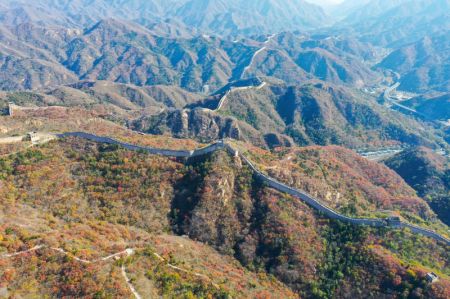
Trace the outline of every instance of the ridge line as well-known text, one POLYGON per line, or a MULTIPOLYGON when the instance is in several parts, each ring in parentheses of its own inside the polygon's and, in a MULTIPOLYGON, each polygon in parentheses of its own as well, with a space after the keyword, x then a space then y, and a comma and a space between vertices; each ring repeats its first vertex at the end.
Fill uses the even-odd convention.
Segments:
POLYGON ((450 246, 450 240, 434 231, 427 229, 402 221, 396 217, 380 218, 357 218, 346 216, 332 209, 304 191, 294 188, 282 183, 271 177, 264 174, 254 166, 252 162, 241 153, 235 149, 223 139, 199 149, 193 150, 179 150, 161 149, 150 147, 141 146, 119 141, 109 137, 103 137, 93 134, 82 132, 68 132, 61 134, 57 134, 57 138, 72 137, 78 137, 100 143, 115 144, 134 151, 143 150, 151 154, 180 158, 190 158, 202 156, 216 151, 224 149, 234 156, 239 156, 251 169, 258 179, 270 187, 284 193, 287 193, 301 200, 330 218, 357 225, 362 226, 387 227, 392 228, 409 228, 413 233, 423 235, 445 243, 450 246))

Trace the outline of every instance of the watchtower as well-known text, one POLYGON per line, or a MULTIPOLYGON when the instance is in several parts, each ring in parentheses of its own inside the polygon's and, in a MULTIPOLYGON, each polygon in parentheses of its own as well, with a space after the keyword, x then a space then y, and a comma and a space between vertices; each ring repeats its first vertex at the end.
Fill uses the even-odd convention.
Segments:
POLYGON ((389 226, 397 227, 401 225, 401 221, 400 217, 396 216, 394 216, 386 218, 386 221, 389 226))
POLYGON ((14 107, 15 107, 14 103, 10 102, 8 104, 8 115, 12 117, 14 112, 12 111, 14 111, 14 107))
POLYGON ((426 279, 429 283, 433 283, 439 280, 439 278, 435 273, 431 272, 426 274, 426 279))

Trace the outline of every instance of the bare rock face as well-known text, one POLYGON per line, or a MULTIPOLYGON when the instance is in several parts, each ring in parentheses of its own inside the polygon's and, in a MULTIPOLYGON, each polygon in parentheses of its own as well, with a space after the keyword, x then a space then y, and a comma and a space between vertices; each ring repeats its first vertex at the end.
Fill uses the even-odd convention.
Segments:
POLYGON ((207 139, 217 137, 219 137, 220 131, 221 130, 220 125, 220 118, 215 117, 209 114, 199 110, 192 110, 189 116, 189 127, 190 131, 197 136, 202 136, 207 139))
POLYGON ((178 134, 182 135, 188 128, 188 121, 189 121, 187 112, 184 110, 175 110, 167 120, 167 125, 171 128, 174 135, 178 135, 178 134))
POLYGON ((152 116, 146 116, 139 119, 132 124, 135 129, 153 134, 169 134, 179 138, 194 138, 205 142, 209 142, 223 138, 231 138, 239 140, 243 137, 237 121, 232 118, 219 115, 211 111, 202 109, 189 110, 181 109, 166 111, 158 115, 152 116))

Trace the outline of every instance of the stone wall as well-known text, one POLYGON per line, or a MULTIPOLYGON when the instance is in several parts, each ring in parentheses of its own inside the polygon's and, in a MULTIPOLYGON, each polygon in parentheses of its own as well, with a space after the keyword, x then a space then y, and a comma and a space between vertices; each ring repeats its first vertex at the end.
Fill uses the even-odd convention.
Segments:
POLYGON ((408 223, 402 222, 401 225, 401 227, 410 229, 412 233, 420 234, 434 239, 445 243, 448 245, 450 245, 450 240, 446 238, 431 230, 430 230, 413 225, 408 223))
POLYGON ((289 194, 301 200, 330 218, 357 225, 372 226, 377 227, 406 228, 410 229, 413 233, 423 235, 445 243, 450 246, 450 240, 430 230, 413 225, 404 222, 400 222, 394 225, 390 225, 387 219, 382 219, 354 218, 343 215, 337 212, 305 192, 286 185, 264 174, 255 167, 253 163, 227 143, 221 140, 206 147, 191 151, 175 150, 159 149, 129 144, 108 137, 104 137, 82 132, 72 132, 58 135, 58 137, 66 137, 73 136, 101 143, 116 144, 121 146, 127 149, 135 151, 142 150, 152 154, 171 157, 188 158, 202 156, 220 150, 224 149, 234 156, 239 155, 241 159, 253 172, 256 178, 260 180, 268 186, 281 192, 289 194))

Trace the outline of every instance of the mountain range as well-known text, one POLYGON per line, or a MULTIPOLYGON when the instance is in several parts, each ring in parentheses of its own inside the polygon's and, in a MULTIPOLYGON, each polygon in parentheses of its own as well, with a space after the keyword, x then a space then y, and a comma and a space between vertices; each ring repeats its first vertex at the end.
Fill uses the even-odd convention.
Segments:
MULTIPOLYGON (((87 81, 65 86, 61 86, 42 92, 8 92, 0 93, 0 106, 6 107, 9 101, 25 107, 38 107, 53 106, 74 107, 79 106, 95 111, 109 119, 113 119, 136 130, 152 134, 174 136, 178 138, 191 138, 207 143, 226 137, 249 142, 259 146, 272 148, 280 146, 307 145, 324 145, 337 144, 356 149, 398 145, 409 146, 423 145, 433 148, 446 147, 442 132, 425 123, 410 119, 397 112, 389 111, 377 102, 374 97, 352 89, 332 84, 318 83, 313 84, 289 85, 282 82, 265 79, 264 86, 243 89, 230 92, 234 87, 227 87, 215 95, 207 96, 189 92, 178 87, 161 85, 141 87, 128 84, 114 83, 106 81, 87 81), (220 110, 215 110, 223 98, 220 110)), ((246 86, 247 80, 234 82, 246 86)))
POLYGON ((369 67, 368 62, 374 59, 374 51, 369 45, 360 43, 354 39, 324 39, 293 34, 282 34, 272 37, 270 41, 248 40, 234 41, 202 35, 198 36, 172 38, 158 35, 159 29, 152 30, 136 24, 108 18, 84 30, 53 29, 26 23, 0 31, 0 38, 3 42, 0 48, 0 65, 2 80, 0 88, 4 90, 31 89, 74 83, 80 80, 104 80, 141 86, 157 84, 176 85, 191 91, 216 90, 231 81, 250 76, 273 76, 284 80, 289 83, 296 83, 315 78, 359 87, 376 83, 380 76, 369 67))
POLYGON ((257 145, 273 147, 280 146, 320 144, 318 145, 338 144, 353 148, 380 147, 388 145, 426 145, 430 147, 444 146, 445 142, 431 132, 427 125, 408 119, 394 112, 388 112, 373 99, 362 93, 355 92, 350 89, 327 84, 309 84, 294 86, 276 83, 268 83, 265 87, 236 91, 227 96, 219 112, 195 108, 204 107, 216 108, 218 97, 216 97, 186 106, 194 109, 190 111, 185 109, 169 110, 157 115, 144 116, 134 122, 133 128, 153 134, 169 134, 181 138, 197 138, 205 142, 225 137, 249 141, 257 145))
POLYGON ((317 29, 332 25, 345 30, 347 35, 352 32, 364 40, 379 45, 396 46, 412 42, 426 35, 449 29, 449 2, 445 0, 389 0, 345 1, 326 14, 321 7, 302 0, 286 1, 282 0, 248 1, 233 0, 229 1, 217 0, 175 0, 163 1, 157 0, 145 1, 141 0, 111 1, 99 0, 95 1, 81 0, 47 0, 36 2, 7 0, 0 7, 0 22, 8 27, 30 22, 46 26, 60 26, 80 29, 92 26, 102 19, 113 18, 147 24, 166 22, 173 22, 206 32, 226 36, 265 34, 277 33, 282 31, 305 30, 317 29))
POLYGON ((258 298, 373 298, 450 299, 450 179, 449 0, 349 0, 323 9, 310 0, 1 0, 0 5, 0 298, 258 298))
MULTIPOLYGON (((246 165, 234 157, 222 151, 184 163, 180 161, 75 138, 66 138, 0 158, 2 182, 2 211, 14 211, 14 216, 2 218, 0 251, 17 252, 38 248, 1 261, 2 294, 17 296, 28 294, 51 297, 57 291, 61 296, 86 297, 102 296, 123 297, 133 296, 123 274, 129 278, 134 291, 145 296, 175 296, 179 294, 218 297, 224 296, 243 297, 277 296, 287 298, 347 297, 355 293, 378 297, 405 294, 420 294, 433 298, 445 298, 449 291, 448 266, 441 261, 449 259, 445 245, 407 232, 357 227, 327 219, 303 203, 257 182, 246 165), (129 257, 119 255, 117 261, 105 259, 101 262, 84 263, 79 260, 95 261, 132 247, 133 251, 129 257), (433 284, 426 283, 426 275, 430 269, 441 269, 443 277, 433 284)), ((393 171, 380 164, 368 160, 347 149, 336 147, 314 147, 294 148, 279 152, 266 151, 245 143, 239 143, 240 149, 273 177, 314 194, 329 205, 349 215, 376 215, 388 209, 401 209, 402 216, 418 223, 431 223, 436 227, 442 226, 424 201, 393 171)), ((62 119, 46 110, 35 116, 1 118, 2 125, 19 135, 32 129, 53 128, 57 130, 90 130, 132 142, 156 146, 192 148, 201 146, 193 141, 136 134, 110 122, 81 113, 78 107, 65 115, 63 126, 55 120, 62 119)))
POLYGON ((435 34, 450 29, 450 2, 447 0, 386 0, 354 1, 350 0, 342 3, 342 11, 346 12, 343 19, 335 24, 335 26, 344 29, 345 34, 355 34, 363 41, 368 41, 376 45, 380 45, 395 48, 416 41, 425 36, 435 34))
MULTIPOLYGON (((310 4, 276 1, 234 1, 147 1, 112 2, 72 0, 31 3, 19 1, 7 1, 0 8, 0 65, 1 89, 6 90, 42 88, 73 83, 79 80, 105 80, 142 86, 154 84, 176 85, 191 91, 216 90, 230 82, 241 78, 259 76, 272 76, 283 80, 290 84, 297 84, 314 78, 337 84, 345 84, 360 88, 377 84, 381 78, 379 70, 390 69, 402 74, 401 88, 419 93, 429 89, 448 90, 447 50, 450 25, 445 21, 448 1, 434 0, 430 6, 415 0, 411 6, 407 0, 385 2, 378 0, 356 5, 348 17, 333 27, 334 32, 323 35, 299 31, 300 25, 277 24, 282 21, 297 24, 289 15, 301 16, 299 10, 315 20, 322 20, 305 8, 321 11, 310 4), (245 30, 222 17, 212 17, 216 14, 234 15, 232 19, 244 27, 253 22, 253 16, 238 16, 240 10, 257 13, 254 22, 261 25, 256 30, 250 29, 244 35, 248 38, 232 38, 234 31, 245 30), (357 32, 371 32, 378 37, 389 34, 384 41, 376 41, 357 32), (415 15, 424 16, 436 23, 435 27, 426 25, 422 19, 413 19, 415 15), (407 27, 438 28, 425 32, 407 27), (390 51, 379 46, 395 47, 395 51, 385 58, 390 51), (212 36, 207 30, 215 25, 212 36), (127 3, 128 10, 118 9, 127 3), (363 14, 371 11, 371 19, 363 14), (262 25, 261 20, 267 21, 268 26, 262 25)), ((299 17, 305 23, 308 17, 299 17)), ((310 28, 326 26, 317 24, 310 28)))
POLYGON ((198 28, 205 32, 213 32, 217 34, 252 34, 264 32, 268 33, 283 30, 314 28, 323 24, 327 19, 324 12, 320 7, 301 0, 288 1, 274 0, 259 1, 255 0, 244 1, 234 0, 229 1, 217 0, 175 0, 163 1, 157 0, 145 1, 141 0, 113 1, 62 0, 64 1, 47 0, 34 3, 27 1, 7 1, 0 12, 0 20, 7 25, 17 25, 24 22, 33 22, 43 25, 50 25, 71 26, 77 28, 93 25, 101 19, 110 18, 116 18, 130 21, 147 22, 153 20, 176 19, 193 28, 198 28))

